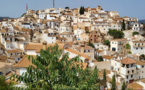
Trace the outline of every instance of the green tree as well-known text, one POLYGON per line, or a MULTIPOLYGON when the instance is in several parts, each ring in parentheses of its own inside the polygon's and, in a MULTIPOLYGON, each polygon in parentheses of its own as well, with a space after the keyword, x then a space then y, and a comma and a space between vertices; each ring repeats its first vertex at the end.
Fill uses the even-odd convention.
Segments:
POLYGON ((108 32, 108 34, 114 37, 114 39, 123 38, 124 37, 124 33, 122 31, 112 30, 110 29, 108 32))
POLYGON ((5 77, 0 75, 0 90, 12 90, 14 88, 12 87, 14 83, 10 82, 8 85, 5 81, 5 77))
POLYGON ((90 46, 94 48, 95 48, 94 44, 89 40, 88 46, 90 46))
POLYGON ((129 51, 131 47, 130 44, 127 43, 126 46, 127 51, 129 51))
POLYGON ((145 55, 143 54, 139 56, 140 59, 143 60, 141 59, 145 60, 145 55))
POLYGON ((98 59, 99 63, 101 61, 103 61, 103 57, 101 56, 99 56, 98 59))
POLYGON ((108 40, 104 40, 104 44, 109 46, 110 48, 110 41, 108 40))
POLYGON ((122 26, 122 30, 126 30, 126 25, 124 20, 123 18, 122 26))
POLYGON ((123 82, 121 90, 125 90, 126 88, 125 82, 123 82))
POLYGON ((112 85, 111 90, 116 90, 116 82, 115 75, 113 75, 111 83, 112 85))
POLYGON ((106 83, 106 70, 104 69, 103 75, 103 79, 106 83))
POLYGON ((135 35, 139 35, 139 32, 133 32, 132 35, 134 36, 135 35))
POLYGON ((84 7, 82 5, 80 8, 80 15, 83 15, 85 10, 84 11, 84 7))
MULTIPOLYGON (((83 90, 93 89, 97 89, 99 88, 98 81, 98 71, 96 67, 93 71, 89 68, 83 69, 83 65, 82 61, 79 57, 79 56, 73 58, 69 60, 69 53, 62 54, 63 52, 63 50, 61 49, 57 49, 59 48, 58 45, 54 45, 56 46, 50 47, 49 46, 47 50, 42 50, 40 51, 40 55, 37 55, 35 58, 30 56, 28 58, 34 65, 29 66, 27 69, 27 71, 20 76, 18 75, 16 75, 16 79, 21 82, 25 83, 27 85, 27 89, 33 90, 37 89, 48 90, 59 90, 57 89, 64 90, 76 89, 83 90)), ((12 75, 13 79, 15 79, 15 75, 12 75)))

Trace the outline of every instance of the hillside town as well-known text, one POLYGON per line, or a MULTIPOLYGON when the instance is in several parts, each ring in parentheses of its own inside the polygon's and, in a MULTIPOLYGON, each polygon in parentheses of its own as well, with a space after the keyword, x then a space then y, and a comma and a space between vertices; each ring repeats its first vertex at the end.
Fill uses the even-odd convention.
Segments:
MULTIPOLYGON (((111 81, 114 74, 115 76, 117 89, 119 90, 125 81, 127 88, 140 89, 145 89, 145 25, 138 22, 138 18, 134 17, 129 17, 127 16, 121 17, 117 11, 105 11, 100 5, 95 8, 89 8, 91 7, 84 8, 82 7, 71 9, 69 7, 61 8, 52 8, 41 10, 32 10, 28 9, 21 17, 17 18, 12 18, 4 19, 0 21, 0 75, 6 76, 6 82, 10 82, 10 76, 13 74, 22 75, 32 63, 33 62, 29 61, 27 56, 33 56, 40 55, 41 49, 45 50, 49 47, 57 44, 59 47, 59 49, 63 49, 63 54, 69 53, 69 59, 74 57, 79 56, 83 63, 83 69, 89 68, 94 69, 96 66, 99 71, 98 79, 103 80, 103 75, 104 69, 106 72, 106 82, 99 87, 102 89, 111 89, 112 86, 111 81)), ((19 83, 18 86, 24 83, 19 83)))

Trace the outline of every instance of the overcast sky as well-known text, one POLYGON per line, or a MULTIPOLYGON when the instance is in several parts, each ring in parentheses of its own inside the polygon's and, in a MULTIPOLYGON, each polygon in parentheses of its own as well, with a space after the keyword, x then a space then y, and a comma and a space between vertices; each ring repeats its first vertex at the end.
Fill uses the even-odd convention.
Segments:
MULTIPOLYGON (((92 7, 94 8, 98 6, 99 5, 101 5, 104 10, 107 11, 118 11, 121 17, 122 16, 136 17, 140 19, 145 19, 145 0, 55 0, 56 8, 65 8, 67 6, 71 8, 76 8, 81 6, 88 7, 92 7)), ((28 4, 28 8, 31 9, 36 10, 40 10, 48 8, 52 8, 53 6, 53 0, 0 0, 0 17, 2 17, 2 16, 15 18, 19 17, 24 13, 26 12, 26 3, 28 4)))

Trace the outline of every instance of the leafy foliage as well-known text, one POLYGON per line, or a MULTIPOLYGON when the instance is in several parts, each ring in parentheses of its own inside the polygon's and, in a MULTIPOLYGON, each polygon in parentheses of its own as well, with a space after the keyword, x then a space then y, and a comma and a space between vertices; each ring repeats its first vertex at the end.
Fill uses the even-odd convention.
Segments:
POLYGON ((80 15, 83 15, 85 10, 84 11, 84 7, 82 5, 80 8, 80 15))
POLYGON ((124 20, 123 18, 122 26, 122 30, 126 30, 126 25, 124 20))
POLYGON ((130 44, 126 44, 126 49, 130 49, 131 48, 130 44))
POLYGON ((112 85, 111 90, 116 90, 116 82, 115 75, 113 75, 111 83, 112 85))
POLYGON ((11 81, 8 85, 5 81, 5 77, 0 75, 0 90, 12 90, 13 89, 12 85, 13 87, 13 83, 11 81))
POLYGON ((126 88, 125 82, 123 82, 121 90, 125 90, 126 88))
POLYGON ((139 35, 139 32, 133 32, 132 35, 134 36, 135 35, 139 35))
POLYGON ((88 46, 90 46, 94 48, 95 48, 94 44, 89 40, 88 46))
MULTIPOLYGON (((17 75, 16 74, 16 79, 21 82, 25 83, 28 89, 32 89, 53 90, 57 90, 59 89, 64 90, 77 89, 81 90, 94 89, 99 89, 98 78, 98 71, 96 67, 94 70, 89 69, 91 68, 86 68, 84 71, 82 61, 79 57, 79 56, 73 58, 69 60, 69 53, 62 54, 63 52, 63 50, 59 50, 58 47, 58 45, 54 45, 56 46, 50 47, 49 46, 47 50, 41 50, 40 55, 38 55, 34 58, 30 56, 28 57, 30 61, 34 64, 34 66, 30 66, 27 68, 27 72, 23 73, 21 76, 17 75)), ((13 78, 15 79, 14 75, 13 78)))
POLYGON ((108 40, 104 40, 104 44, 109 46, 110 48, 110 41, 108 40))
POLYGON ((106 70, 104 69, 103 75, 103 79, 106 83, 106 70))
POLYGON ((145 60, 145 55, 143 53, 142 56, 141 54, 139 58, 145 60))
POLYGON ((98 59, 99 63, 101 61, 103 61, 103 60, 102 56, 99 56, 98 59))
POLYGON ((110 35, 114 37, 114 39, 123 38, 124 34, 122 31, 112 30, 110 30, 108 31, 109 35, 110 35))

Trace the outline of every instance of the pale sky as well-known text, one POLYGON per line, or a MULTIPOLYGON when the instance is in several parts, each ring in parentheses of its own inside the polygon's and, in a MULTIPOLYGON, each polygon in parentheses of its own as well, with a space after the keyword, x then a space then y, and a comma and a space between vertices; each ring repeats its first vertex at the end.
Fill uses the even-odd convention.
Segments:
MULTIPOLYGON (((140 19, 145 19, 145 8, 144 3, 145 5, 145 0, 55 0, 55 4, 56 8, 65 8, 67 6, 71 8, 77 8, 81 6, 88 7, 96 8, 98 5, 102 6, 102 8, 106 11, 118 11, 121 17, 122 16, 136 17, 140 19)), ((26 12, 26 3, 28 4, 28 8, 34 10, 40 10, 48 8, 52 8, 53 2, 53 0, 0 0, 0 17, 10 17, 15 18, 19 17, 24 13, 26 12)))

